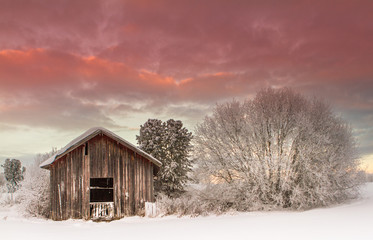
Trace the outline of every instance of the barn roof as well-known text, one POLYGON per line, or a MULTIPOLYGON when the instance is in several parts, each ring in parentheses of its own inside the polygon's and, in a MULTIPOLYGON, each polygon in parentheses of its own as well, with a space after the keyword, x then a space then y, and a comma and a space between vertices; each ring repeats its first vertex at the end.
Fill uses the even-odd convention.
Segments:
POLYGON ((108 137, 113 139, 142 156, 148 159, 152 162, 159 167, 163 164, 161 162, 149 154, 143 151, 114 133, 102 127, 96 127, 88 130, 81 135, 76 138, 69 143, 63 148, 59 150, 56 154, 40 164, 40 167, 43 168, 48 169, 51 164, 68 153, 72 151, 78 147, 85 142, 100 134, 106 135, 108 137))

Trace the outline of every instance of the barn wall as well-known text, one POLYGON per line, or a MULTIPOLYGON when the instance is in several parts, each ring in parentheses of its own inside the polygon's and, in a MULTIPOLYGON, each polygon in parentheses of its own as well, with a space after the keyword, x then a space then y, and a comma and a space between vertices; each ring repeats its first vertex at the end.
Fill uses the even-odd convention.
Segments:
POLYGON ((119 218, 131 215, 140 214, 144 207, 145 201, 154 201, 153 186, 153 163, 129 149, 125 147, 108 137, 99 135, 88 141, 88 156, 85 156, 85 145, 82 145, 55 162, 50 168, 51 174, 51 215, 53 220, 62 220, 70 218, 79 218, 90 219, 89 204, 89 178, 107 178, 112 177, 114 181, 114 214, 115 218, 119 218))
POLYGON ((69 153, 54 163, 50 168, 51 198, 51 217, 55 220, 60 220, 70 218, 82 218, 83 196, 83 149, 83 145, 75 150, 69 153))

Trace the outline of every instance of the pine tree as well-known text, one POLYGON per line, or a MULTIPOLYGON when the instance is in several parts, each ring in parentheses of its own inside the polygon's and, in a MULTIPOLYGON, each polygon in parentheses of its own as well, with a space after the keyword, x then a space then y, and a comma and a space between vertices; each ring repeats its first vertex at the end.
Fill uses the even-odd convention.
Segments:
POLYGON ((182 192, 186 183, 189 179, 188 174, 191 170, 192 164, 190 159, 188 159, 188 155, 191 148, 192 133, 187 130, 183 125, 181 121, 176 121, 171 119, 166 122, 156 119, 149 119, 145 124, 140 126, 140 135, 136 137, 140 148, 162 162, 162 166, 157 175, 157 180, 155 183, 155 190, 163 192, 169 196, 173 196, 182 192))
POLYGON ((21 168, 21 164, 20 160, 15 159, 9 160, 11 159, 6 159, 4 165, 1 166, 4 168, 4 173, 7 184, 8 192, 11 193, 13 200, 13 193, 18 189, 19 185, 20 182, 24 179, 25 167, 21 168))

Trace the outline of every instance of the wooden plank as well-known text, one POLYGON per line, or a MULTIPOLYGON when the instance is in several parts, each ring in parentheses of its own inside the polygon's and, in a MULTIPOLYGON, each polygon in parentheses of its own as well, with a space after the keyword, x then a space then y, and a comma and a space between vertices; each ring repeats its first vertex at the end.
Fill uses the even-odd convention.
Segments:
POLYGON ((139 157, 140 156, 136 154, 137 164, 137 189, 138 193, 137 191, 138 196, 137 207, 137 214, 139 213, 141 205, 141 177, 140 179, 141 175, 141 162, 139 157))
POLYGON ((61 166, 62 164, 61 171, 62 169, 61 187, 63 189, 61 189, 62 209, 62 219, 65 220, 66 218, 66 156, 65 158, 61 160, 61 166))
POLYGON ((77 165, 79 162, 80 161, 79 156, 80 156, 79 151, 83 150, 82 149, 81 146, 74 151, 74 155, 73 159, 71 163, 71 177, 72 181, 71 188, 71 198, 72 202, 71 206, 72 210, 71 218, 77 219, 78 208, 77 201, 76 186, 79 181, 79 177, 76 173, 77 165))
POLYGON ((102 156, 102 154, 100 154, 101 144, 101 138, 99 137, 97 137, 97 144, 95 150, 95 154, 94 158, 95 158, 93 162, 94 164, 94 166, 92 166, 92 169, 94 169, 94 175, 90 177, 92 178, 96 178, 100 176, 99 171, 99 170, 101 167, 100 161, 98 161, 102 156))
POLYGON ((77 219, 80 211, 79 209, 80 207, 78 203, 78 195, 77 190, 79 187, 80 176, 78 172, 78 167, 82 160, 81 157, 82 152, 84 148, 80 147, 75 150, 74 151, 74 155, 73 160, 71 163, 71 170, 72 176, 71 174, 72 180, 71 196, 72 202, 72 213, 71 217, 77 219))
POLYGON ((56 166, 56 183, 55 181, 56 187, 56 197, 55 195, 56 203, 56 220, 61 220, 62 217, 61 216, 59 206, 60 208, 60 202, 58 196, 58 186, 60 183, 61 170, 60 167, 60 162, 57 161, 56 166))
POLYGON ((112 139, 108 138, 107 137, 109 153, 108 156, 109 161, 108 168, 108 176, 110 177, 114 177, 115 175, 114 171, 117 166, 118 163, 116 151, 117 149, 115 142, 112 139))
POLYGON ((151 202, 152 200, 152 195, 151 190, 153 179, 153 173, 151 171, 151 165, 152 165, 150 161, 148 161, 148 195, 149 193, 148 197, 148 201, 151 202))
POLYGON ((102 174, 101 176, 105 178, 112 177, 113 177, 113 174, 109 175, 109 170, 108 168, 110 164, 109 159, 110 151, 110 147, 109 145, 106 137, 103 137, 102 140, 102 145, 103 149, 101 149, 105 152, 102 161, 102 174))
POLYGON ((146 196, 146 190, 145 186, 146 186, 145 182, 146 178, 145 171, 145 162, 144 160, 146 159, 142 158, 142 193, 143 207, 145 206, 146 196))
POLYGON ((151 162, 147 161, 147 166, 146 164, 147 168, 146 170, 147 174, 147 183, 146 181, 147 189, 147 201, 149 202, 151 201, 150 186, 150 178, 152 175, 152 173, 150 173, 150 163, 151 162))
POLYGON ((140 205, 140 209, 143 209, 144 197, 144 189, 143 185, 144 186, 143 182, 144 178, 143 169, 143 160, 141 156, 139 156, 139 168, 140 166, 139 173, 140 171, 139 178, 139 191, 140 205))
MULTIPOLYGON (((58 188, 57 189, 56 204, 56 208, 57 218, 58 220, 62 220, 61 209, 61 204, 62 204, 59 198, 58 197, 59 193, 58 188)), ((62 172, 61 165, 61 161, 57 162, 56 166, 57 170, 57 173, 56 186, 57 188, 59 184, 61 184, 61 170, 62 172)))
POLYGON ((92 168, 92 174, 91 178, 95 178, 99 176, 98 169, 99 171, 100 166, 98 165, 98 161, 99 157, 100 157, 98 153, 98 149, 100 148, 100 143, 99 138, 97 138, 95 146, 94 153, 92 161, 92 165, 91 170, 92 168))
POLYGON ((105 177, 103 173, 104 163, 103 159, 104 160, 106 152, 106 149, 104 147, 104 140, 102 136, 100 136, 100 141, 98 152, 99 158, 96 160, 98 167, 99 165, 98 170, 99 171, 97 177, 101 178, 104 177, 105 177))
POLYGON ((68 218, 75 218, 74 215, 76 211, 74 204, 75 204, 75 183, 76 181, 74 171, 74 166, 73 166, 77 157, 77 153, 80 149, 80 147, 78 147, 78 148, 71 152, 71 156, 69 165, 71 166, 69 168, 70 174, 68 174, 70 185, 69 183, 70 195, 69 199, 71 210, 68 218))
POLYGON ((139 188, 138 186, 139 192, 139 197, 138 210, 139 212, 142 208, 142 167, 141 156, 139 155, 137 155, 138 159, 138 165, 139 169, 138 171, 139 173, 138 180, 139 188))
POLYGON ((133 163, 132 156, 130 151, 128 151, 128 171, 127 179, 128 187, 128 215, 132 215, 132 210, 133 190, 133 163))
POLYGON ((141 209, 141 160, 140 156, 136 154, 137 164, 137 185, 138 185, 137 189, 138 193, 137 192, 138 196, 137 209, 137 214, 139 214, 139 212, 141 209))
POLYGON ((62 164, 63 162, 63 180, 64 186, 63 195, 63 202, 62 200, 63 209, 62 213, 63 215, 63 219, 66 220, 67 218, 67 190, 68 188, 66 183, 67 179, 67 158, 64 158, 62 164))
POLYGON ((146 194, 146 177, 145 164, 146 166, 145 158, 141 157, 142 161, 142 194, 143 204, 142 206, 145 210, 145 202, 147 201, 146 194))
POLYGON ((81 161, 82 161, 81 156, 83 149, 84 148, 80 147, 75 150, 74 158, 73 161, 71 165, 71 169, 73 182, 72 187, 72 196, 71 194, 72 200, 72 210, 73 208, 72 218, 77 219, 80 211, 79 209, 80 207, 78 203, 78 197, 77 188, 79 188, 79 184, 80 180, 79 177, 80 176, 77 171, 78 171, 78 167, 81 161))
POLYGON ((134 215, 135 213, 135 185, 134 187, 135 179, 134 177, 135 173, 135 165, 134 154, 131 150, 130 171, 129 181, 130 183, 130 201, 131 215, 134 215))
POLYGON ((124 177, 125 185, 125 213, 128 217, 130 215, 130 211, 129 196, 129 161, 129 154, 127 149, 125 149, 125 159, 124 157, 125 163, 125 173, 124 177))
POLYGON ((59 218, 58 209, 57 211, 58 201, 57 193, 58 195, 57 186, 59 184, 58 180, 59 178, 58 163, 59 162, 55 163, 55 176, 54 181, 55 189, 55 193, 54 197, 55 201, 55 220, 58 220, 59 218))
POLYGON ((70 194, 71 190, 71 176, 70 165, 73 153, 74 152, 71 152, 66 155, 66 158, 65 163, 66 161, 65 168, 66 173, 65 180, 65 185, 66 203, 66 219, 71 217, 71 198, 70 194))
POLYGON ((79 172, 79 167, 82 164, 83 160, 82 156, 84 155, 84 147, 80 147, 76 157, 74 167, 74 177, 75 181, 74 188, 74 218, 81 218, 81 208, 80 195, 79 193, 81 192, 80 187, 82 179, 82 175, 79 172))
POLYGON ((54 198, 55 216, 55 220, 58 220, 59 219, 58 208, 58 191, 57 187, 59 182, 58 181, 58 164, 55 164, 54 169, 55 167, 54 183, 54 187, 55 191, 54 198))
POLYGON ((82 167, 84 163, 83 160, 85 153, 85 151, 84 146, 83 146, 80 151, 80 153, 77 158, 76 161, 77 162, 75 171, 76 177, 75 193, 76 195, 76 209, 77 211, 76 218, 81 219, 82 217, 82 195, 83 191, 82 187, 83 183, 83 175, 81 171, 82 167))
POLYGON ((114 179, 115 174, 115 170, 117 166, 118 162, 116 155, 116 147, 113 140, 112 140, 108 138, 109 157, 108 174, 109 177, 113 177, 114 179))
POLYGON ((119 195, 120 213, 120 214, 121 219, 124 215, 123 211, 124 209, 124 193, 123 176, 124 178, 123 166, 122 149, 120 145, 118 143, 117 146, 117 150, 119 165, 118 171, 119 173, 119 195))
POLYGON ((58 189, 59 191, 60 196, 61 194, 61 199, 59 199, 59 208, 60 208, 59 212, 60 216, 60 220, 63 220, 63 210, 64 212, 63 205, 63 186, 64 188, 63 180, 64 182, 63 171, 64 173, 63 164, 61 160, 60 159, 59 166, 59 181, 58 181, 60 188, 58 189))
POLYGON ((51 218, 54 220, 56 220, 55 203, 55 167, 53 163, 50 168, 50 184, 51 190, 50 194, 51 204, 51 218))
MULTIPOLYGON (((106 150, 104 165, 103 169, 104 171, 104 175, 102 175, 106 178, 114 178, 114 175, 112 171, 112 158, 111 153, 112 149, 111 148, 111 144, 107 137, 105 135, 103 139, 104 143, 104 147, 106 150)), ((114 182, 113 184, 115 184, 114 182)))
POLYGON ((77 172, 77 177, 79 178, 79 182, 76 189, 76 193, 78 197, 78 202, 77 200, 78 208, 78 212, 79 210, 77 217, 78 218, 80 219, 83 218, 83 200, 82 202, 83 195, 83 191, 84 191, 83 187, 83 183, 84 179, 82 169, 84 165, 84 160, 85 150, 83 146, 79 160, 79 164, 77 165, 77 169, 76 174, 77 172))
POLYGON ((56 196, 55 195, 56 203, 56 220, 61 220, 62 218, 61 214, 60 213, 60 201, 58 197, 58 185, 59 185, 61 181, 60 182, 61 175, 60 162, 57 161, 56 164, 56 196))
POLYGON ((60 185, 60 189, 59 189, 61 197, 60 202, 60 210, 61 220, 65 219, 64 218, 65 207, 64 202, 65 202, 64 197, 64 188, 65 186, 64 181, 65 181, 64 176, 64 165, 62 160, 61 159, 59 164, 60 166, 60 179, 59 183, 60 185))
POLYGON ((84 162, 82 171, 83 179, 83 184, 82 188, 83 192, 82 197, 82 206, 83 218, 87 221, 90 217, 89 195, 90 174, 91 170, 91 155, 93 155, 95 147, 95 141, 93 140, 88 142, 88 155, 83 155, 83 162, 84 162))
POLYGON ((134 164, 135 168, 133 169, 135 169, 134 174, 135 184, 134 182, 135 198, 135 214, 137 214, 138 208, 139 197, 138 192, 138 186, 139 188, 138 179, 139 174, 138 173, 138 163, 136 153, 134 153, 134 164))
MULTIPOLYGON (((82 192, 81 199, 81 207, 82 209, 81 216, 84 220, 86 217, 86 207, 85 203, 86 196, 85 192, 86 180, 86 173, 89 169, 85 168, 87 167, 86 160, 87 162, 87 156, 84 154, 83 153, 82 160, 82 168, 80 171, 80 176, 82 176, 82 183, 80 191, 82 192)), ((83 149, 87 146, 85 145, 83 149)))
POLYGON ((55 215, 55 209, 54 205, 55 205, 54 201, 55 197, 54 195, 55 195, 54 191, 55 187, 54 176, 55 176, 54 171, 55 169, 53 163, 50 167, 50 203, 50 217, 52 220, 56 220, 55 215))
MULTIPOLYGON (((118 201, 118 195, 119 191, 117 183, 118 183, 117 173, 117 169, 118 168, 114 167, 113 182, 114 194, 113 192, 114 210, 114 217, 117 218, 119 214, 118 215, 117 207, 120 203, 118 201)), ((115 162, 114 163, 116 167, 115 161, 111 161, 112 159, 111 152, 109 152, 113 149, 111 149, 111 145, 110 143, 108 147, 110 159, 109 163, 111 166, 111 162, 115 162)))
POLYGON ((139 198, 138 207, 138 211, 142 210, 141 209, 142 201, 142 167, 141 156, 137 155, 138 167, 138 189, 139 193, 138 191, 139 198))
POLYGON ((91 174, 90 178, 93 178, 98 177, 98 170, 99 166, 97 164, 97 160, 99 156, 98 155, 99 142, 98 137, 97 137, 94 142, 93 149, 93 153, 91 157, 91 164, 90 168, 91 170, 91 174))
POLYGON ((89 150, 92 150, 92 152, 89 152, 89 153, 90 158, 89 156, 90 165, 89 163, 90 169, 91 176, 94 176, 92 167, 93 165, 93 160, 95 148, 95 143, 94 139, 90 141, 89 142, 89 150))
POLYGON ((142 159, 144 160, 143 170, 144 174, 143 185, 144 183, 143 187, 144 186, 143 192, 144 190, 144 202, 148 202, 148 196, 147 185, 148 187, 147 181, 148 183, 147 176, 147 161, 146 159, 142 159))
POLYGON ((116 182, 117 186, 117 207, 116 205, 117 211, 117 215, 120 219, 122 217, 121 204, 121 195, 122 191, 121 186, 121 172, 120 153, 119 145, 113 142, 113 146, 114 154, 115 157, 114 160, 117 166, 117 178, 116 182))
POLYGON ((150 195, 149 192, 149 171, 148 173, 149 169, 149 163, 150 162, 146 161, 144 166, 145 168, 145 185, 146 197, 146 201, 148 202, 150 201, 149 196, 150 195))
POLYGON ((153 172, 153 168, 154 166, 152 162, 150 165, 150 170, 152 178, 151 185, 151 190, 150 188, 151 192, 151 201, 153 202, 155 201, 154 194, 154 181, 153 172))
POLYGON ((85 214, 87 220, 88 219, 90 218, 90 209, 89 205, 90 197, 90 190, 89 190, 91 174, 90 169, 90 162, 91 164, 90 158, 91 158, 90 154, 93 152, 94 152, 89 143, 89 152, 87 157, 86 155, 86 161, 87 167, 84 169, 88 169, 87 170, 85 174, 86 175, 85 186, 85 202, 84 204, 86 208, 85 214))

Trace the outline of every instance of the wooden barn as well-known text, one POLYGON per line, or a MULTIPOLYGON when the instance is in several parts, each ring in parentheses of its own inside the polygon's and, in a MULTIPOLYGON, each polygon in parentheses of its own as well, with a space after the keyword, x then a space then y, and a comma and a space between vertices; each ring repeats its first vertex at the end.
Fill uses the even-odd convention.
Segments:
POLYGON ((153 177, 161 166, 160 162, 156 159, 115 134, 104 128, 92 128, 87 131, 72 141, 55 155, 44 162, 39 166, 50 171, 51 201, 51 219, 56 220, 63 220, 71 218, 96 219, 118 219, 126 216, 143 214, 145 202, 154 202, 153 183, 153 177))

